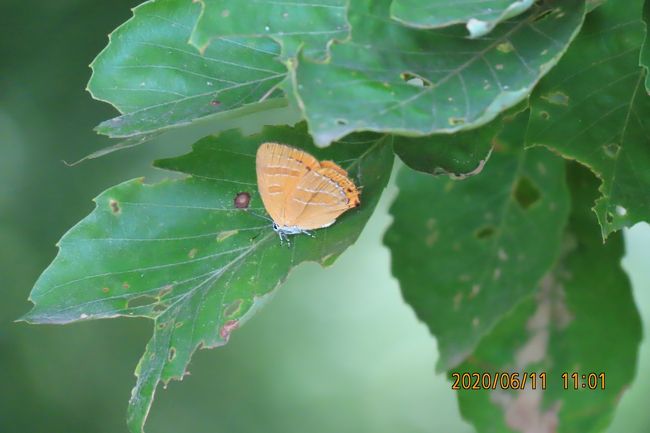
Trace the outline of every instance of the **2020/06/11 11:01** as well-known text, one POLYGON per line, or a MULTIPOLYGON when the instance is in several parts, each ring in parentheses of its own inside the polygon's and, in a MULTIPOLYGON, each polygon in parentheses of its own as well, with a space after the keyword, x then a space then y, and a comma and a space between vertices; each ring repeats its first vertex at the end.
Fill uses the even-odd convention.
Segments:
MULTIPOLYGON (((452 390, 481 390, 498 389, 526 389, 526 388, 547 390, 547 372, 483 372, 454 372, 450 375, 453 381, 452 386, 452 390)), ((575 372, 570 373, 564 372, 561 376, 563 389, 568 390, 570 389, 575 390, 584 389, 588 390, 605 389, 605 378, 606 376, 604 372, 598 373, 593 372, 582 374, 575 372)))

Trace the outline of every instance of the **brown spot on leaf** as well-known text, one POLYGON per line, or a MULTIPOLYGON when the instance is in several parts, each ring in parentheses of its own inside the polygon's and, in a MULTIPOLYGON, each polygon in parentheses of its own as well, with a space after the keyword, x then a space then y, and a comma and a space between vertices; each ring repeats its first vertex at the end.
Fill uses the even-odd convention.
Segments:
POLYGON ((113 214, 118 215, 121 213, 121 209, 118 201, 114 199, 110 199, 109 202, 109 206, 113 214))
POLYGON ((168 294, 172 291, 174 286, 172 284, 168 284, 162 288, 158 294, 158 297, 161 298, 168 294))
POLYGON ((106 287, 104 287, 101 289, 103 293, 108 293, 110 292, 110 288, 106 287))
POLYGON ((192 248, 188 253, 188 257, 191 259, 195 258, 198 252, 198 249, 196 248, 192 248))
POLYGON ((236 320, 228 320, 223 326, 220 330, 219 332, 220 336, 223 340, 227 342, 232 331, 236 329, 239 325, 239 322, 236 320))
POLYGON ((245 209, 249 207, 250 202, 251 198, 250 194, 247 192, 240 192, 235 196, 234 200, 234 204, 235 208, 241 209, 245 209))

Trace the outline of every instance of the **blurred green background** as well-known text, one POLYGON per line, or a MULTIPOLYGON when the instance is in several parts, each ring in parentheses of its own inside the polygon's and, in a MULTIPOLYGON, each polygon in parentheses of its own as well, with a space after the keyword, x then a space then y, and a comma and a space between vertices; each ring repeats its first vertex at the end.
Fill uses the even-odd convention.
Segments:
MULTIPOLYGON (((108 105, 92 100, 84 89, 90 73, 87 65, 107 42, 106 34, 128 18, 136 1, 63 0, 30 2, 1 0, 0 5, 0 273, 2 279, 0 309, 0 433, 82 433, 125 432, 125 409, 135 379, 132 372, 149 336, 151 322, 144 320, 109 320, 66 326, 32 326, 12 322, 31 307, 26 299, 34 281, 56 254, 55 243, 63 233, 94 208, 90 199, 104 189, 123 180, 144 175, 150 182, 165 175, 149 167, 152 159, 184 153, 206 127, 174 133, 150 143, 69 168, 61 160, 74 160, 110 143, 92 133, 92 127, 115 113, 108 105)), ((436 343, 402 300, 395 280, 390 276, 388 251, 381 246, 381 237, 390 220, 386 210, 395 191, 390 188, 359 242, 326 271, 313 264, 299 268, 258 317, 236 332, 227 347, 197 353, 190 367, 192 375, 159 391, 148 425, 148 432, 296 433, 300 432, 411 433, 427 432, 468 433, 474 430, 460 418, 455 396, 444 376, 434 374, 436 343)), ((650 430, 647 396, 650 391, 650 345, 646 339, 640 350, 637 379, 624 396, 609 432, 646 433, 650 430)), ((639 225, 626 233, 628 250, 624 264, 631 277, 647 335, 650 330, 650 227, 639 225)), ((265 118, 241 119, 226 126, 251 126, 284 118, 281 109, 265 118)))

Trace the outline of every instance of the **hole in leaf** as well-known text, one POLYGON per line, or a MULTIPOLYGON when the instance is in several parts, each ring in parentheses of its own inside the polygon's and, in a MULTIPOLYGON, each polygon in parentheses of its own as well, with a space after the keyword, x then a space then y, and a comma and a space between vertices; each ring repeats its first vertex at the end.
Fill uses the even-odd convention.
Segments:
POLYGON ((620 146, 616 143, 610 143, 602 146, 603 151, 607 157, 614 159, 616 158, 620 150, 620 146))
POLYGON ((169 350, 168 359, 170 362, 174 360, 176 356, 176 349, 173 347, 172 346, 169 350))
POLYGON ((337 125, 339 125, 343 126, 348 124, 347 120, 343 119, 337 119, 336 122, 337 125))
POLYGON ((520 177, 516 185, 514 192, 514 197, 519 205, 525 210, 529 208, 540 199, 541 195, 537 187, 533 184, 531 180, 526 177, 520 177))
POLYGON ((233 316, 239 312, 241 307, 243 303, 243 299, 237 299, 226 307, 224 310, 224 316, 229 318, 233 316))
POLYGON ((475 236, 479 239, 483 240, 488 239, 494 235, 495 233, 495 228, 492 226, 487 226, 478 230, 475 234, 475 236))
POLYGON ((417 87, 431 87, 432 83, 427 79, 417 74, 410 72, 402 72, 399 77, 408 84, 417 87))

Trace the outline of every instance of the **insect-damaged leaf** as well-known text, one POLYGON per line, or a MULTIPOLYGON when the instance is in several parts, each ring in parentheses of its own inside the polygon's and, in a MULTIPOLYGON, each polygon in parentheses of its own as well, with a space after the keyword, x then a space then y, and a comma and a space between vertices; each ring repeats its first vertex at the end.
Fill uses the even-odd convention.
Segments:
POLYGON ((303 124, 296 128, 267 126, 261 134, 245 137, 233 130, 199 141, 189 155, 156 162, 159 167, 188 174, 188 178, 149 185, 139 180, 129 181, 107 190, 96 199, 97 208, 61 239, 59 255, 37 281, 30 298, 35 305, 24 319, 36 323, 62 323, 119 316, 139 316, 154 319, 154 333, 136 370, 138 378, 129 406, 128 423, 132 433, 141 431, 158 383, 180 378, 184 375, 192 353, 199 347, 215 347, 226 343, 231 332, 243 323, 286 277, 290 269, 304 261, 329 263, 355 241, 372 212, 391 172, 393 156, 388 137, 371 134, 360 135, 324 150, 315 148, 303 124), (291 248, 281 245, 269 222, 235 206, 235 199, 245 192, 250 195, 249 210, 258 213, 264 212, 256 186, 255 153, 259 144, 268 141, 286 143, 306 149, 317 157, 339 161, 363 190, 360 207, 346 213, 331 227, 316 231, 315 237, 293 236, 291 248))
POLYGON ((631 293, 629 281, 620 265, 624 250, 622 234, 615 234, 603 245, 596 219, 589 207, 597 195, 597 181, 588 170, 573 163, 569 171, 572 201, 572 212, 564 238, 564 251, 561 259, 543 281, 536 293, 500 322, 463 364, 453 371, 461 374, 475 372, 493 374, 497 372, 520 373, 520 380, 525 372, 546 373, 546 390, 541 390, 542 382, 538 376, 534 390, 529 377, 523 389, 513 390, 480 390, 458 390, 461 414, 481 433, 509 433, 513 431, 525 431, 533 425, 540 431, 553 431, 569 433, 587 433, 603 431, 611 419, 622 393, 633 380, 641 336, 641 321, 631 293), (574 378, 568 377, 568 389, 564 388, 562 375, 578 373, 578 389, 574 390, 574 378), (605 374, 603 388, 600 375, 605 374))
POLYGON ((584 0, 554 0, 545 2, 513 20, 498 26, 489 37, 471 40, 464 37, 464 29, 420 30, 408 28, 389 18, 390 0, 359 0, 350 3, 352 34, 350 42, 332 45, 330 62, 318 63, 302 58, 291 71, 295 94, 317 144, 324 145, 353 131, 364 130, 419 135, 468 129, 487 123, 504 110, 525 99, 537 82, 557 61, 580 28, 585 12, 584 0))
POLYGON ((584 28, 565 57, 542 82, 531 98, 532 112, 527 144, 548 146, 568 158, 575 159, 590 168, 601 179, 600 196, 595 207, 604 237, 614 231, 639 221, 650 220, 650 121, 650 100, 644 86, 645 70, 639 66, 639 55, 645 31, 644 25, 640 18, 642 0, 609 0, 589 15, 584 28))
POLYGON ((480 37, 491 31, 500 22, 524 12, 533 5, 534 0, 480 0, 457 2, 451 2, 447 0, 393 0, 390 11, 393 18, 407 25, 418 28, 436 28, 449 26, 455 24, 465 24, 470 37, 480 37))
MULTIPOLYGON (((438 369, 446 369, 457 365, 464 360, 492 327, 519 302, 534 291, 541 278, 551 267, 559 252, 561 235, 568 211, 568 192, 564 181, 564 161, 545 149, 524 150, 521 144, 495 150, 482 173, 462 181, 427 175, 403 168, 398 177, 399 193, 390 210, 395 220, 387 232, 384 241, 391 251, 393 273, 399 281, 405 299, 437 338, 440 355, 438 369)), ((522 115, 511 127, 522 144, 527 115, 522 115)))
POLYGON ((276 60, 281 51, 278 43, 266 38, 242 38, 232 37, 215 39, 201 56, 197 49, 187 43, 193 26, 200 13, 200 6, 184 0, 152 0, 134 8, 134 16, 111 34, 109 44, 92 63, 93 73, 87 88, 95 98, 112 103, 123 115, 104 122, 97 127, 98 132, 114 137, 125 137, 152 133, 159 130, 188 123, 194 120, 247 106, 247 111, 254 111, 256 106, 250 106, 265 97, 278 97, 282 93, 272 91, 286 76, 286 68, 276 60))
POLYGON ((266 0, 194 0, 201 4, 202 12, 191 35, 190 42, 203 51, 214 38, 225 36, 238 36, 271 37, 282 45, 282 54, 283 58, 294 57, 301 46, 306 56, 321 60, 325 59, 330 45, 334 40, 343 40, 349 37, 350 28, 347 18, 348 0, 320 0, 314 1, 296 0, 289 2, 266 0))

